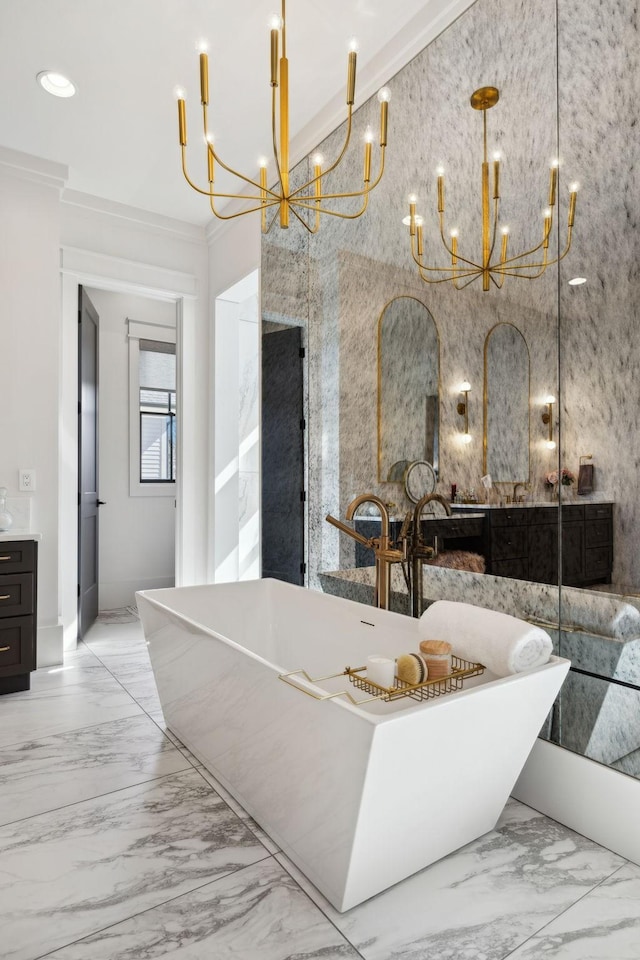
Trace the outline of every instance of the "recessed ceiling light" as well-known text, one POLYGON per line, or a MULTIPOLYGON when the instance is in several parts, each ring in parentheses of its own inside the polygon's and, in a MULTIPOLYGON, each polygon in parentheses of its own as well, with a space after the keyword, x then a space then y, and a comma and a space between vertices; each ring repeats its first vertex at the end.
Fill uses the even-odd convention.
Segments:
POLYGON ((76 92, 76 87, 68 78, 57 72, 53 71, 41 71, 37 76, 37 80, 46 92, 58 97, 67 98, 73 96, 76 92))
POLYGON ((575 277, 568 281, 569 285, 575 286, 577 285, 581 285, 587 282, 587 278, 581 277, 575 277))

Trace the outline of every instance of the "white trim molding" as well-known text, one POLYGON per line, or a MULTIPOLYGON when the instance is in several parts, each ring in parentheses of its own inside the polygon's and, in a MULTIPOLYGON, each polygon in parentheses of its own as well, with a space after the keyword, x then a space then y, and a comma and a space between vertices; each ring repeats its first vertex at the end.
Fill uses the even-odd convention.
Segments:
POLYGON ((106 290, 131 293, 140 296, 173 301, 178 297, 194 300, 198 295, 197 277, 183 272, 67 246, 62 246, 61 251, 61 274, 79 277, 84 285, 97 287, 106 290))
POLYGON ((61 190, 63 189, 68 177, 68 166, 46 160, 42 158, 4 147, 0 147, 0 168, 6 168, 12 175, 25 179, 61 190))
POLYGON ((513 791, 513 796, 525 804, 545 814, 599 844, 640 865, 640 780, 593 761, 550 742, 538 738, 513 791))

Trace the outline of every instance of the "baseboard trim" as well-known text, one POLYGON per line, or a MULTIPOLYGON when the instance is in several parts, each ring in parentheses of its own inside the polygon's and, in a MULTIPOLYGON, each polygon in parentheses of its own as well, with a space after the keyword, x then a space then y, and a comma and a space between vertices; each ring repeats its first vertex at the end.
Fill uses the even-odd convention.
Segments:
POLYGON ((538 739, 512 792, 515 798, 629 860, 640 864, 640 781, 632 777, 546 741, 538 739))
POLYGON ((59 665, 63 663, 63 650, 64 642, 62 625, 50 626, 42 626, 38 625, 37 632, 37 668, 40 669, 44 667, 59 665))

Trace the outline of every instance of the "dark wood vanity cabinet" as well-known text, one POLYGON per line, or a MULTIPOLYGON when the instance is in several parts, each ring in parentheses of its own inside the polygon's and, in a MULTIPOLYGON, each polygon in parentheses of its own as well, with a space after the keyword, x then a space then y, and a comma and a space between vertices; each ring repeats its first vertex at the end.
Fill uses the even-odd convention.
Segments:
MULTIPOLYGON (((488 573, 496 575, 545 583, 558 583, 558 506, 525 507, 492 508, 486 511, 483 544, 488 573)), ((611 581, 613 556, 612 503, 588 503, 584 504, 567 504, 562 506, 562 583, 577 586, 611 581)))
POLYGON ((33 540, 18 540, 14 541, 0 541, 0 695, 30 689, 30 674, 36 667, 37 557, 37 542, 33 540))
MULTIPOLYGON (((483 545, 488 572, 500 577, 512 577, 519 580, 532 580, 538 583, 558 583, 558 507, 515 507, 496 508, 486 511, 483 545)), ((613 503, 570 503, 562 505, 562 582, 568 586, 585 586, 595 583, 610 583, 613 564, 613 503)))

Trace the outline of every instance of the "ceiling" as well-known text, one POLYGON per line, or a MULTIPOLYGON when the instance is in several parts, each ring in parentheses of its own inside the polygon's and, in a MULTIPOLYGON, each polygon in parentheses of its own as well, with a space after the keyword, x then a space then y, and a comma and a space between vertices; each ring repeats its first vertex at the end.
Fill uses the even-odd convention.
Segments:
MULTIPOLYGON (((178 84, 187 91, 190 166, 195 178, 207 168, 201 128, 197 42, 204 39, 209 43, 210 91, 210 126, 223 161, 255 177, 258 155, 270 153, 269 18, 281 0, 235 0, 223 4, 214 0, 0 0, 0 145, 69 166, 68 189, 192 223, 205 225, 211 218, 207 202, 188 187, 181 174, 174 89, 178 84), (71 77, 79 92, 72 99, 59 99, 44 92, 36 82, 36 73, 49 68, 71 77)), ((473 1, 470 0, 289 0, 287 11, 287 51, 290 62, 290 114, 293 160, 302 156, 343 118, 348 40, 355 36, 359 42, 356 107, 473 1)))

